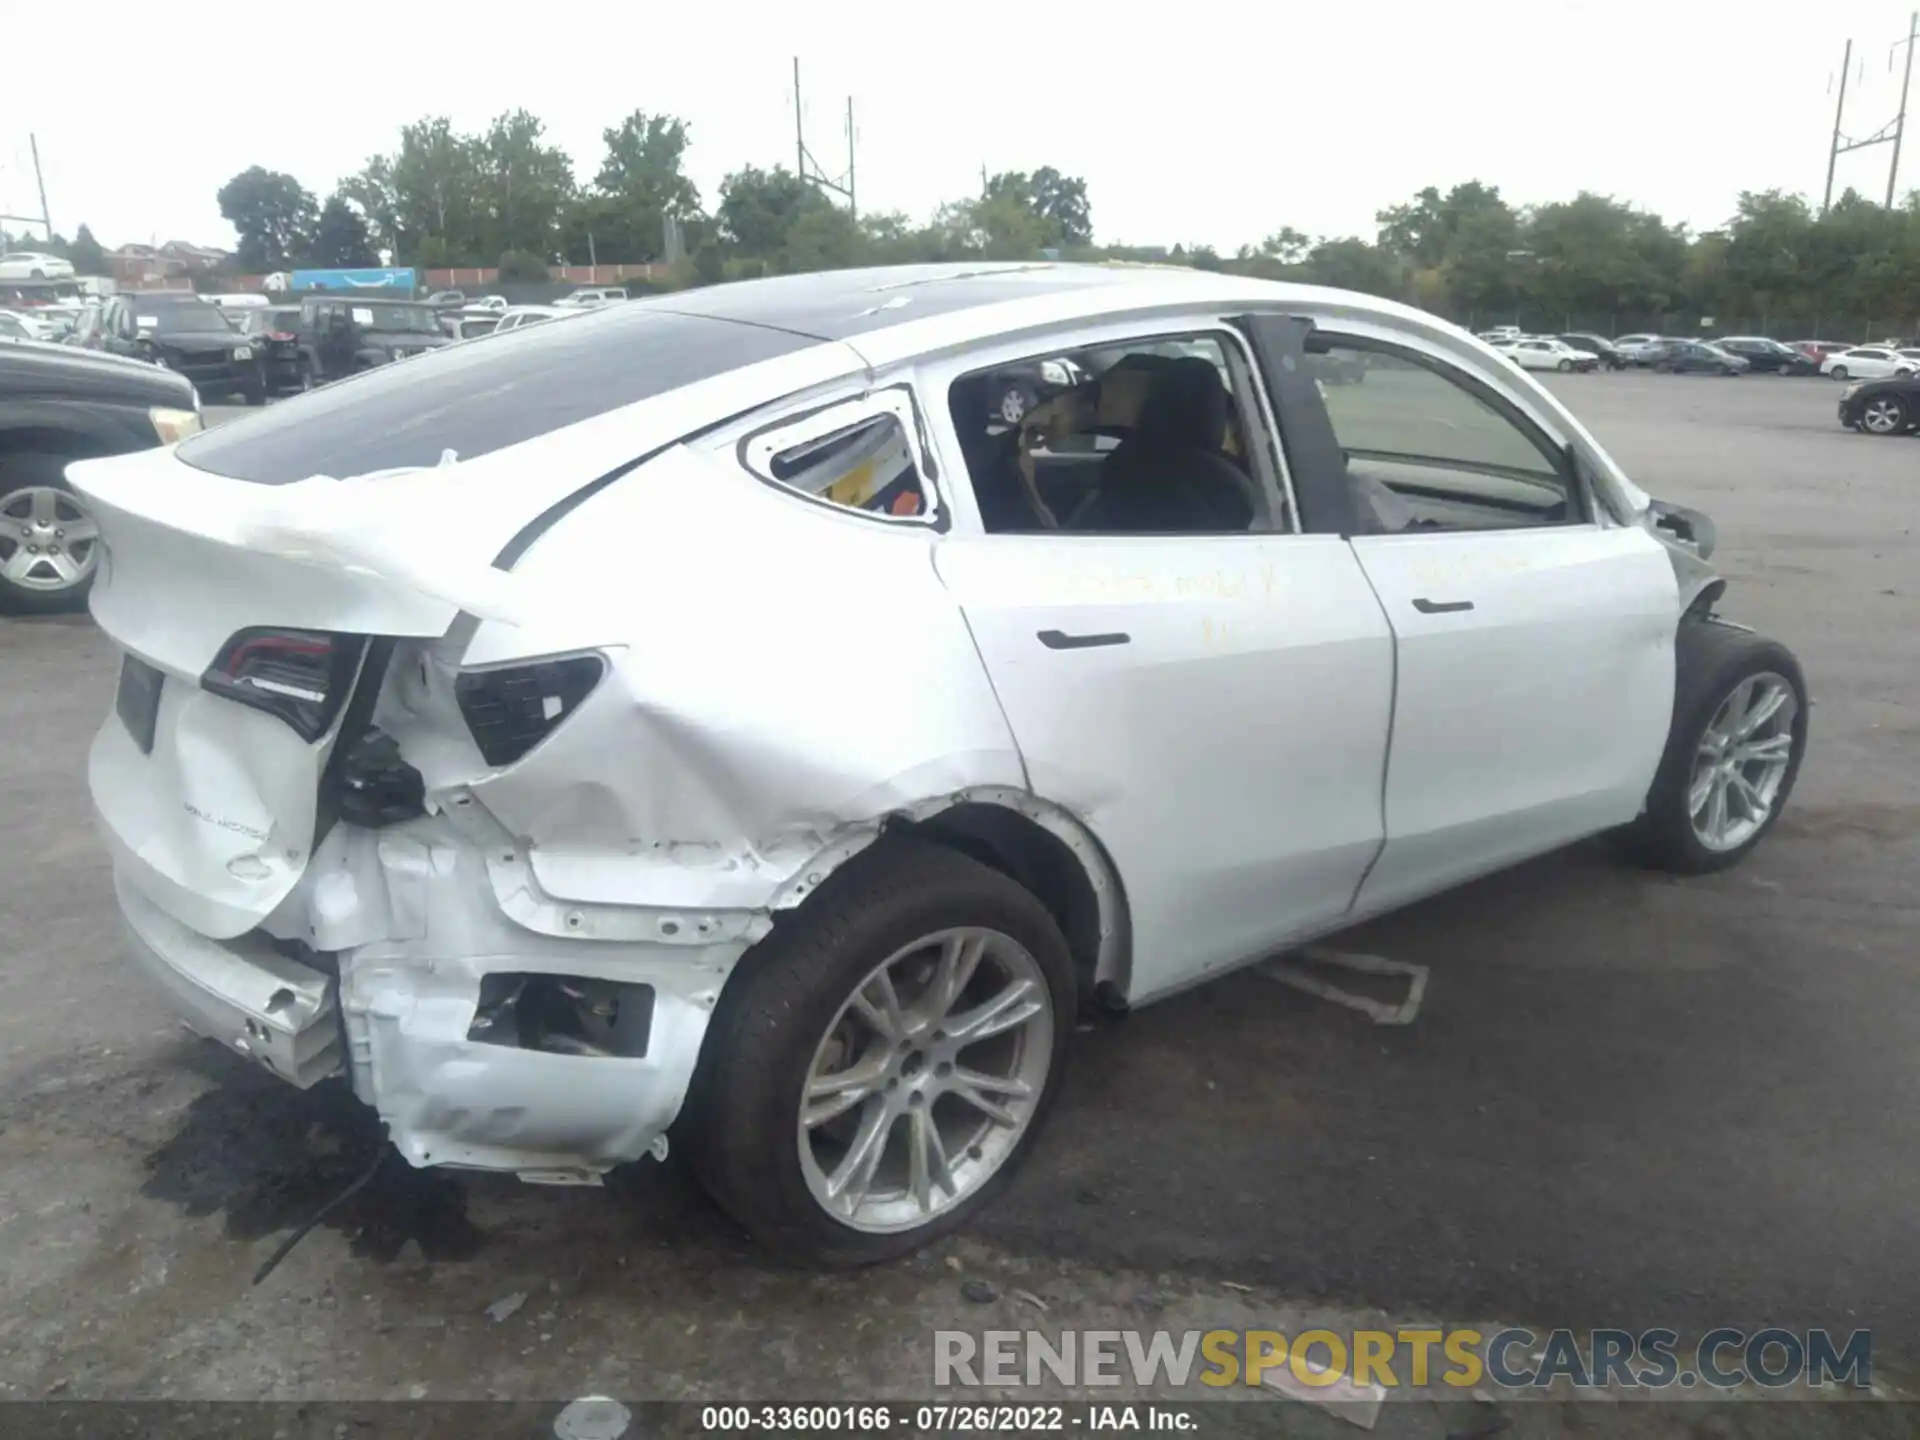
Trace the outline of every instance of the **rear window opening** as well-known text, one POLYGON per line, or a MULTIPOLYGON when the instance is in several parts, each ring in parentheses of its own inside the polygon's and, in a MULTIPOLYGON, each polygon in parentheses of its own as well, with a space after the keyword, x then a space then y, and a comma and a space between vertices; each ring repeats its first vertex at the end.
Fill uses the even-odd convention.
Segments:
POLYGON ((177 458, 206 472, 257 483, 284 484, 319 475, 343 478, 383 470, 437 465, 448 449, 464 461, 682 387, 820 343, 810 337, 753 325, 682 315, 631 303, 570 318, 567 324, 523 327, 501 337, 498 344, 451 346, 376 369, 195 436, 177 449, 177 458))

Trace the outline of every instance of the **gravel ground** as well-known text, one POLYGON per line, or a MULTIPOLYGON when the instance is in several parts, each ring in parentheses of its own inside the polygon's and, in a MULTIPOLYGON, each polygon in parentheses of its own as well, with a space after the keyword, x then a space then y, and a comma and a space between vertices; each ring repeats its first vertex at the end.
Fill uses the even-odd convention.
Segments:
MULTIPOLYGON (((0 901, 0 1397, 559 1400, 596 1390, 652 1398, 925 1396, 936 1327, 1173 1328, 1427 1318, 1487 1324, 1874 1327, 1878 1373, 1898 1379, 1920 1334, 1920 1267, 1910 1200, 1920 1179, 1920 906, 1912 881, 1920 851, 1920 551, 1914 537, 1920 443, 1840 432, 1827 383, 1755 376, 1731 381, 1629 375, 1555 377, 1552 383, 1646 489, 1713 514, 1721 529, 1728 615, 1783 638, 1806 660, 1815 699, 1812 749, 1790 812, 1748 866, 1686 884, 1618 869, 1593 847, 1576 847, 1397 915, 1342 943, 1433 968, 1418 1023, 1392 1032, 1253 975, 1234 976, 1079 1038, 1068 1088, 1032 1164, 972 1236, 904 1264, 855 1276, 809 1277, 773 1269, 709 1208, 675 1165, 638 1167, 604 1191, 553 1191, 390 1166, 256 1289, 249 1276, 275 1243, 358 1170, 374 1137, 365 1115, 333 1089, 302 1095, 183 1033, 117 957, 112 899, 82 780, 85 743, 109 705, 114 658, 86 620, 0 623, 0 807, 8 838, 0 901), (987 1281, 994 1299, 966 1300, 963 1281, 987 1281), (512 1295, 526 1299, 500 1321, 486 1307, 512 1295)), ((1522 1434, 1910 1434, 1892 1407, 1531 1405, 1453 1397, 1386 1408, 1376 1434, 1522 1434)), ((1300 1433, 1346 1433, 1318 1412, 1299 1412, 1300 1433)), ((1206 1429, 1228 1434, 1241 1410, 1215 1407, 1206 1429)))

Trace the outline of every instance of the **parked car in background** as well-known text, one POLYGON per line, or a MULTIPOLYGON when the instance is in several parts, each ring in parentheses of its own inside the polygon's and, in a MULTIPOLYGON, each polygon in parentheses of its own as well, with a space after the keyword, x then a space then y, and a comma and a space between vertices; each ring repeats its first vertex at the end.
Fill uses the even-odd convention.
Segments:
POLYGON ((70 280, 76 277, 74 268, 69 261, 61 257, 38 252, 18 251, 0 254, 0 280, 70 280))
POLYGON ((116 455, 177 441, 200 429, 199 405, 193 387, 184 376, 141 361, 87 353, 75 347, 0 340, 0 612, 36 614, 82 608, 96 572, 99 534, 91 511, 65 480, 66 465, 75 459, 116 455))
POLYGON ((48 339, 47 333, 38 320, 21 312, 9 309, 0 309, 0 336, 15 339, 39 341, 48 339))
POLYGON ((505 297, 501 295, 495 294, 468 301, 465 308, 485 310, 497 313, 503 312, 509 308, 509 303, 505 297))
POLYGON ((494 332, 500 323, 500 314, 487 310, 478 310, 469 308, 455 313, 451 318, 443 320, 454 339, 474 339, 494 332))
POLYGON ((463 290, 449 289, 434 292, 425 297, 424 303, 440 309, 458 309, 464 307, 468 302, 463 290))
POLYGON ((575 290, 553 302, 557 306, 570 308, 579 307, 596 307, 611 303, 626 301, 629 297, 624 287, 613 286, 609 287, 588 287, 575 290))
POLYGON ((1491 342, 1504 339, 1516 339, 1521 337, 1523 333, 1519 326, 1509 325, 1493 326, 1479 334, 1479 338, 1491 342))
POLYGON ((1812 361, 1817 370, 1827 356, 1852 347, 1845 343, 1819 340, 1801 340, 1788 343, 1812 361))
POLYGON ((267 389, 260 359, 249 339, 238 331, 224 312, 188 291, 120 294, 106 301, 103 312, 104 349, 124 357, 153 361, 187 376, 204 402, 238 398, 250 406, 263 403, 267 389))
POLYGON ((1568 372, 1591 372, 1599 366, 1599 357, 1594 353, 1576 349, 1555 337, 1523 337, 1501 347, 1523 369, 1568 372))
POLYGON ((1665 343, 1664 338, 1656 334, 1637 332, 1615 338, 1614 345, 1628 365, 1634 367, 1644 367, 1650 364, 1649 352, 1652 347, 1665 343))
POLYGON ((1602 367, 1611 370, 1620 370, 1627 366, 1627 359, 1610 339, 1586 331, 1559 335, 1558 340, 1574 349, 1595 355, 1602 367))
POLYGON ((1750 367, 1746 360, 1705 342, 1683 339, 1669 339, 1655 342, 1639 349, 1634 363, 1646 366, 1660 373, 1687 374, 1716 374, 1724 376, 1738 376, 1746 373, 1750 367))
POLYGON ((500 315, 496 333, 509 331, 553 319, 583 315, 592 307, 566 307, 553 305, 527 304, 511 306, 500 315))
POLYGON ((1905 376, 1853 381, 1846 386, 1838 406, 1839 420, 1843 426, 1878 436, 1895 436, 1905 434, 1920 426, 1920 373, 1905 376))
POLYGON ((238 328, 257 349, 267 391, 276 394, 301 388, 298 328, 300 308, 293 304, 249 308, 234 317, 238 328))
POLYGON ((1821 373, 1837 380, 1903 377, 1920 372, 1920 352, 1903 352, 1880 346, 1861 346, 1831 353, 1820 364, 1821 373))
POLYGON ((1818 368, 1812 360, 1794 347, 1766 337, 1736 336, 1717 339, 1711 343, 1718 348, 1746 360, 1755 373, 1771 373, 1793 375, 1813 375, 1818 368))
POLYGON ((304 390, 453 343, 441 324, 439 312, 428 303, 377 299, 370 296, 307 295, 302 299, 297 327, 299 383, 304 390))
MULTIPOLYGON (((1129 1009, 1601 832, 1648 864, 1688 875, 1724 870, 1752 852, 1786 808, 1807 745, 1807 685, 1787 647, 1718 618, 1711 522, 1646 496, 1551 393, 1438 319, 1355 294, 1198 271, 967 264, 750 280, 627 305, 384 369, 160 452, 73 467, 112 554, 90 608, 123 667, 89 754, 88 778, 130 958, 190 1026, 296 1087, 338 1076, 407 1161, 584 1184, 673 1143, 725 1210, 789 1260, 840 1268, 904 1255, 962 1226, 1007 1185, 1062 1089, 1082 1008, 1129 1009), (990 430, 1005 375, 1117 350, 1040 424, 990 430), (1367 387, 1297 384, 1308 349, 1367 357, 1367 387), (769 624, 797 608, 838 623, 769 624)), ((262 1138, 295 1108, 246 1085, 262 1138)), ((1526 1083, 1556 1084, 1550 1053, 1526 1083)))

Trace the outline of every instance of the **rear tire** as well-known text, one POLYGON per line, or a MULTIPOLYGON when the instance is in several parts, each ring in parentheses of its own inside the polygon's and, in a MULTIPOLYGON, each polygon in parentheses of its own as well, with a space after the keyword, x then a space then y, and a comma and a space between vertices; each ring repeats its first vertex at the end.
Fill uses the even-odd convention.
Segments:
POLYGON ((1033 894, 1003 874, 940 844, 905 837, 884 839, 848 862, 745 957, 722 989, 678 1131, 711 1195, 766 1248, 797 1265, 838 1268, 875 1263, 909 1253, 960 1227, 1005 1187, 1034 1141, 1057 1093, 1075 1010, 1075 981, 1069 950, 1053 918, 1033 894), (994 1048, 1008 1041, 1027 1091, 982 1090, 1018 1122, 1010 1128, 940 1090, 962 1082, 943 1077, 995 1070, 994 1048), (1006 974, 1024 976, 1019 1007, 1037 1006, 1035 1013, 984 1041, 955 1040, 938 1027, 1013 991, 1016 981, 1001 986, 998 953, 1009 958, 1006 974), (934 996, 933 960, 955 932, 993 938, 955 1003, 942 1006, 934 996), (870 1133, 883 1171, 892 1157, 897 1173, 872 1173, 845 1215, 831 1214, 823 1197, 870 1133), (944 1113, 937 1130, 938 1170, 954 1178, 951 1193, 930 1184, 917 1202, 911 1185, 917 1138, 944 1113), (855 997, 871 1005, 896 996, 899 1045, 866 1018, 855 997), (878 1065, 861 1084, 832 1087, 830 1079, 878 1065), (830 1108, 835 1118, 802 1124, 808 1104, 830 1108), (923 992, 912 969, 924 960, 929 973, 923 992), (858 1089, 859 1100, 836 1107, 833 1098, 858 1089))
POLYGON ((1558 371, 1565 373, 1569 372, 1574 368, 1571 360, 1563 359, 1558 362, 1556 367, 1558 371))
POLYGON ((1836 366, 1829 372, 1832 379, 1836 381, 1844 382, 1848 376, 1847 368, 1843 365, 1836 366))
POLYGON ((1621 849, 1640 864, 1681 874, 1704 874, 1736 865, 1755 847, 1776 822, 1790 796, 1805 750, 1809 709, 1804 680, 1797 658, 1782 644, 1714 619, 1683 619, 1676 635, 1676 688, 1669 739, 1640 818, 1614 834, 1621 849), (1750 706, 1763 708, 1762 697, 1781 696, 1777 709, 1742 736, 1745 713, 1730 714, 1745 686, 1750 706), (1755 823, 1733 823, 1717 834, 1712 822, 1716 804, 1722 821, 1756 821, 1744 795, 1764 796, 1764 812, 1755 823), (1785 751, 1784 757, 1741 759, 1741 756, 1770 745, 1785 751), (1785 759, 1773 774, 1774 758, 1785 759))

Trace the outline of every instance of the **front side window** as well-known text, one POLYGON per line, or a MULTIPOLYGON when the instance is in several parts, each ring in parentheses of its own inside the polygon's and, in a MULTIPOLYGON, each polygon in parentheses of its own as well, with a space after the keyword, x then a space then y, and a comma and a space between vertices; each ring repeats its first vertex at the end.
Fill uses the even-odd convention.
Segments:
POLYGON ((1341 451, 1362 528, 1373 533, 1520 528, 1578 522, 1584 514, 1570 464, 1550 439, 1487 387, 1432 360, 1404 351, 1335 339, 1326 353, 1355 361, 1365 355, 1369 377, 1363 386, 1324 387, 1324 403, 1341 451))
POLYGON ((1272 529, 1278 506, 1267 498, 1277 490, 1252 395, 1251 373, 1237 347, 1217 333, 1195 333, 1047 353, 973 370, 951 383, 948 400, 984 526, 989 533, 1146 534, 1220 534, 1272 529))

